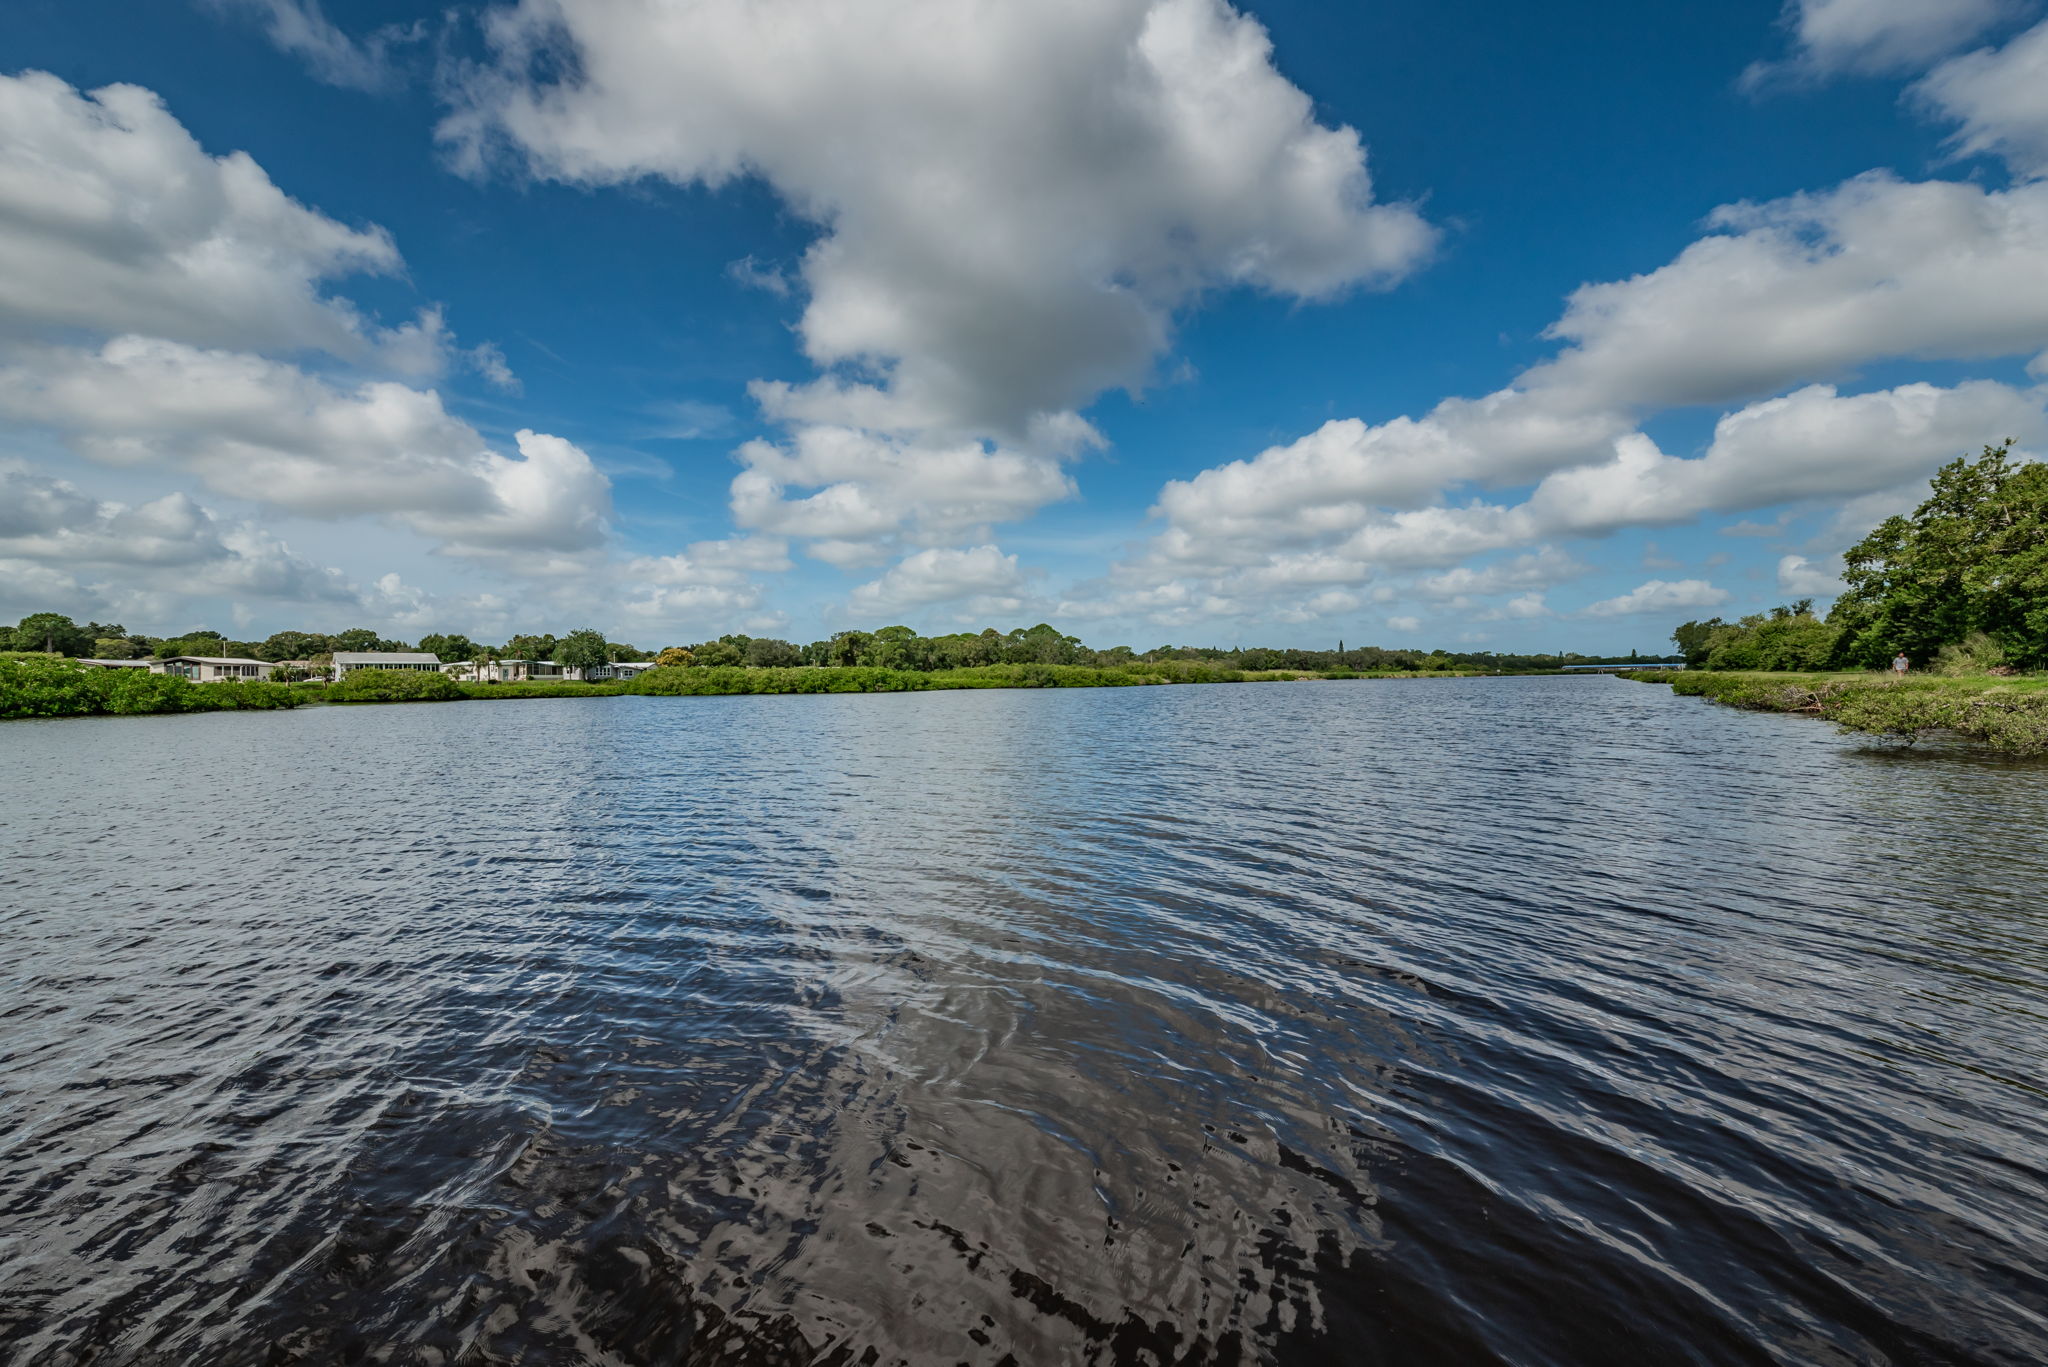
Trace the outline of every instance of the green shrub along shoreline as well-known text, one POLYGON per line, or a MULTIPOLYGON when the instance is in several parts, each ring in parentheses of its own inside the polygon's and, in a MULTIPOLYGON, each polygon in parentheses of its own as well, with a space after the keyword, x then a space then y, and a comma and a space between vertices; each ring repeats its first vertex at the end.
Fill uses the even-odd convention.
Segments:
POLYGON ((1897 677, 1868 673, 1697 672, 1631 671, 1617 677, 1671 686, 1674 692, 1742 709, 1818 716, 1846 731, 1912 742, 1923 737, 1946 734, 2016 755, 2048 756, 2048 676, 1897 677))
POLYGON ((0 719, 105 715, 156 715, 229 710, 273 710, 300 706, 307 698, 289 685, 258 681, 195 682, 175 675, 149 673, 143 670, 82 667, 62 658, 0 657, 0 719))
POLYGON ((932 671, 900 670, 866 666, 686 666, 653 668, 628 681, 594 682, 464 683, 436 673, 358 669, 332 685, 247 682, 199 683, 140 670, 96 668, 53 656, 0 658, 0 719, 159 714, 319 705, 567 698, 902 692, 971 689, 1102 687, 1356 679, 1413 679, 1479 677, 1497 671, 1356 671, 1238 670, 1183 660, 1105 666, 1014 664, 932 671))
POLYGON ((629 696, 712 696, 905 692, 974 689, 1104 687, 1315 680, 1479 677, 1493 671, 1360 671, 1238 670, 1182 660, 1103 666, 1043 664, 1003 664, 931 671, 862 666, 683 666, 650 668, 633 679, 609 682, 527 682, 498 684, 459 682, 441 675, 358 669, 334 685, 303 684, 294 686, 309 702, 367 703, 629 696))

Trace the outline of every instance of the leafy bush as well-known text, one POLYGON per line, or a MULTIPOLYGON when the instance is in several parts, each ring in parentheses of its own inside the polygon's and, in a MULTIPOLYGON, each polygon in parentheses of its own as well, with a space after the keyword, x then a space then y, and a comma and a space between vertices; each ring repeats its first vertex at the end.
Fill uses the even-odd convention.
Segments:
POLYGON ((1099 666, 1029 663, 995 664, 928 671, 891 669, 873 666, 814 666, 791 668, 750 668, 730 666, 657 667, 622 685, 618 692, 659 696, 921 691, 963 689, 1092 687, 1280 681, 1306 677, 1428 677, 1423 674, 1380 672, 1370 675, 1343 671, 1324 673, 1291 669, 1257 672, 1222 667, 1202 661, 1164 660, 1099 666))
POLYGON ((1843 630, 1814 616, 1810 599, 1726 623, 1717 618, 1682 624, 1673 634, 1691 668, 1727 671, 1770 671, 1809 672, 1831 668, 1841 648, 1843 630))
POLYGON ((1984 631, 1972 631, 1962 641, 1942 647, 1932 667, 1934 672, 1944 676, 1955 677, 2007 671, 2007 654, 2003 646, 1984 631))
POLYGON ((569 681, 526 681, 500 684, 469 683, 465 682, 456 684, 465 698, 488 700, 547 697, 584 697, 617 695, 625 690, 622 684, 603 682, 588 683, 569 681))
POLYGON ((227 710, 265 710, 298 706, 300 699, 290 688, 257 680, 198 683, 173 675, 160 675, 137 669, 101 669, 47 656, 0 660, 0 718, 53 717, 97 715, 142 715, 227 710))
POLYGON ((320 696, 329 702, 391 702, 460 700, 471 696, 462 686, 438 672, 367 669, 354 669, 324 689, 320 696))
POLYGON ((657 667, 628 682, 622 691, 642 695, 673 696, 916 691, 945 685, 932 683, 933 676, 913 672, 867 667, 777 668, 753 668, 696 664, 683 667, 657 667))

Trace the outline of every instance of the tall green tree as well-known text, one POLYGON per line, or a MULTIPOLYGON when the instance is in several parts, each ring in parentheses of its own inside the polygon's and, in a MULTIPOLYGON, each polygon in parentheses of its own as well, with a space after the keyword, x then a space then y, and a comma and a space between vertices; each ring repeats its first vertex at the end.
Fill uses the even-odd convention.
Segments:
POLYGON ((2011 441, 1985 448, 1977 459, 1960 458, 1943 467, 1931 482, 1931 495, 1911 515, 1890 517, 1844 555, 1846 589, 1828 619, 1844 631, 1843 655, 1851 662, 1874 668, 1901 650, 1915 661, 1932 660, 1941 649, 1981 632, 1997 644, 2013 664, 2030 669, 2048 667, 2048 465, 2011 461, 2011 441))
POLYGON ((786 667, 802 664, 802 652, 790 642, 774 638, 751 638, 743 650, 743 662, 750 667, 786 667))
POLYGON ((288 630, 275 633, 256 647, 256 658, 268 661, 308 659, 313 655, 329 651, 334 648, 326 636, 319 634, 288 630))
POLYGON ((555 663, 571 668, 586 669, 600 667, 610 662, 606 642, 602 633, 593 629, 580 629, 571 632, 559 642, 552 657, 555 663))
POLYGON ((382 641, 374 630, 367 628, 353 628, 332 635, 329 639, 332 651, 363 652, 394 648, 392 644, 382 641))
POLYGON ((443 663, 454 663, 472 660, 478 648, 476 644, 462 634, 436 634, 423 636, 417 645, 420 651, 433 654, 443 663))
POLYGON ((722 639, 702 643, 688 648, 697 666, 736 666, 745 663, 742 648, 722 639))
POLYGON ((95 637, 68 617, 57 613, 34 613, 22 619, 14 630, 14 648, 18 650, 47 652, 74 657, 87 656, 93 647, 95 637))
POLYGON ((159 641, 153 648, 153 654, 158 658, 169 658, 179 656, 231 656, 239 654, 244 649, 255 649, 255 646, 240 646, 226 638, 224 633, 208 629, 196 629, 180 636, 159 641))
POLYGON ((504 646, 504 658, 516 660, 552 660, 559 642, 552 633, 542 635, 522 634, 511 637, 504 646))
POLYGON ((1704 623, 1686 623, 1673 633, 1691 667, 1718 670, 1814 671, 1830 669, 1837 659, 1843 628, 1815 617, 1811 598, 1747 616, 1732 624, 1716 618, 1704 623))

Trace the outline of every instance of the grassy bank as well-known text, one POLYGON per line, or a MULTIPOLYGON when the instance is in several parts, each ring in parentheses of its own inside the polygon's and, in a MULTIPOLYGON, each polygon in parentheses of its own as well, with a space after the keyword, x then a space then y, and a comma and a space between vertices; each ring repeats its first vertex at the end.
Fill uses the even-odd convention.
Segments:
POLYGON ((2016 754, 2048 755, 2048 676, 1999 677, 1989 675, 1895 679, 1883 673, 1639 672, 1619 677, 1671 686, 1675 692, 1739 708, 1819 716, 1848 731, 1906 740, 1945 733, 2016 754))
POLYGON ((107 669, 81 666, 72 661, 54 657, 34 658, 0 658, 0 719, 111 715, 147 715, 232 710, 268 710, 299 706, 304 699, 289 686, 257 681, 198 683, 176 676, 152 674, 141 669, 107 669))

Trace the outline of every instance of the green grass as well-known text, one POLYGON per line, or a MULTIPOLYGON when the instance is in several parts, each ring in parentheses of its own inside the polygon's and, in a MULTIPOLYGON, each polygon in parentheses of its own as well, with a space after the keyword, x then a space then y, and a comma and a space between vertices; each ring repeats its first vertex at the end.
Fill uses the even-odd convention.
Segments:
POLYGON ((2048 676, 1909 676, 1903 680, 1877 672, 1787 673, 1684 671, 1671 673, 1633 672, 1620 677, 1670 685, 1675 692, 1739 708, 1819 716, 1848 731, 1910 741, 1944 732, 2014 754, 2048 755, 2048 676))

